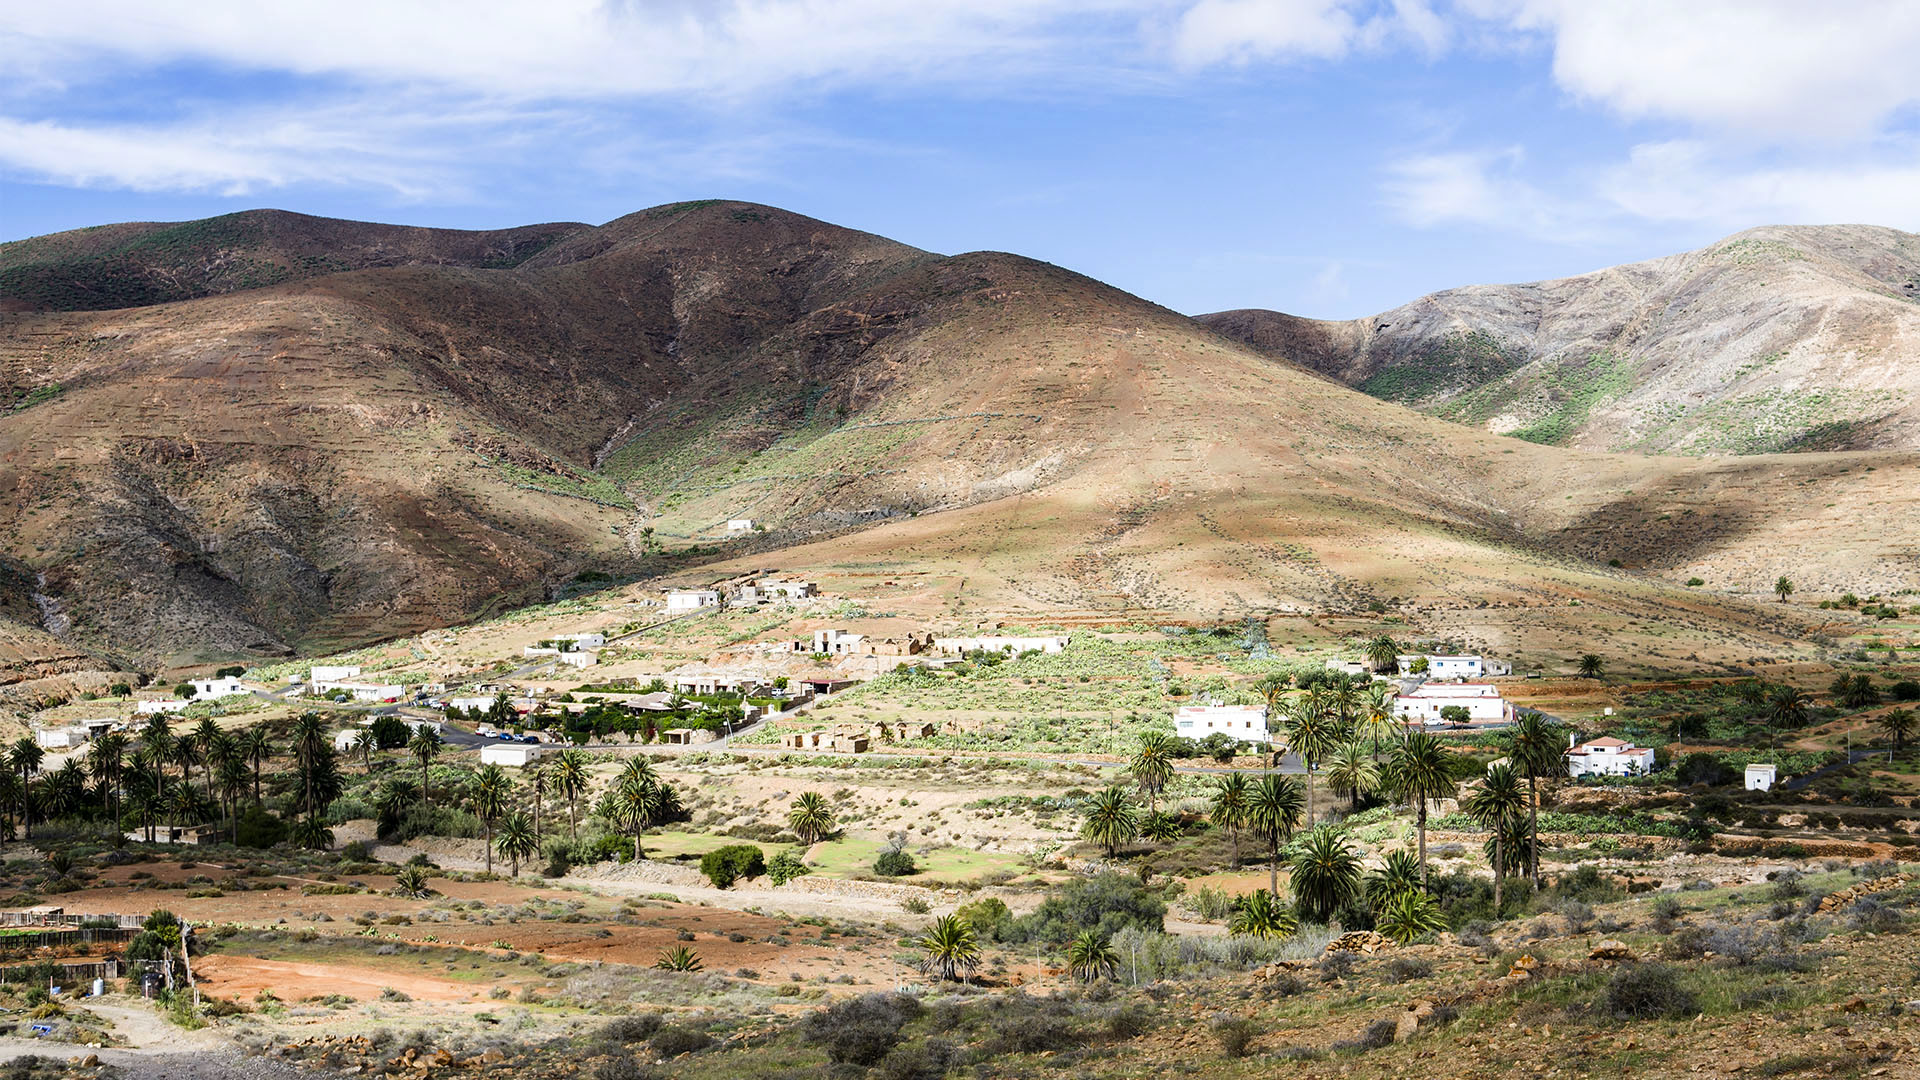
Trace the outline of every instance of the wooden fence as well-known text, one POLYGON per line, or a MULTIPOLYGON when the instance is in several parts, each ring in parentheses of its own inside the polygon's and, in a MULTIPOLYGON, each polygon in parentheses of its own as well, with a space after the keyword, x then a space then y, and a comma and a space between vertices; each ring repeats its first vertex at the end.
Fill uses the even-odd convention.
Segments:
POLYGON ((64 948, 106 943, 123 943, 129 941, 141 931, 135 928, 92 928, 61 930, 50 930, 28 933, 0 934, 0 955, 25 953, 44 948, 64 948))

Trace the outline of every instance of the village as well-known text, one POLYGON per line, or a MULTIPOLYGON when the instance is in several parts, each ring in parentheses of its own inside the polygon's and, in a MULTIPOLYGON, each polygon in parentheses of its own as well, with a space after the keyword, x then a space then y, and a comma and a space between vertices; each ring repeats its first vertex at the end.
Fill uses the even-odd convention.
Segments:
MULTIPOLYGON (((80 1048, 105 1064, 137 1052, 144 1009, 248 1052, 345 1069, 541 1068, 552 1054, 495 1029, 509 1007, 516 1027, 579 1046, 613 1076, 624 1060, 720 1064, 764 1040, 814 1047, 787 1019, 903 991, 929 998, 985 987, 1078 1002, 1089 987, 1211 994, 1253 976, 1261 988, 1360 965, 1329 980, 1403 998, 1401 970, 1434 969, 1408 1009, 1441 993, 1483 996, 1477 967, 1494 954, 1505 972, 1481 1013, 1509 1016, 1536 964, 1578 965, 1593 980, 1663 946, 1655 927, 1677 909, 1726 924, 1788 877, 1823 883, 1821 918, 1879 929, 1918 887, 1904 857, 1920 837, 1911 736, 1914 669, 1887 651, 1717 675, 1611 674, 1597 655, 1495 657, 1372 619, 1121 627, 940 619, 791 574, 765 573, 681 587, 615 589, 330 657, 179 673, 45 709, 8 759, 40 795, 5 819, 18 837, 0 873, 19 891, 0 919, 0 995, 41 1016, 14 1037, 80 1048), (607 1010, 652 1017, 638 1039, 594 1036, 607 1010), (380 1032, 410 1024, 415 1058, 380 1032), (1094 923, 1047 920, 1076 903, 1094 923)), ((1151 1054, 1237 1053, 1385 1022, 1307 990, 1294 1034, 1248 1035, 1217 1017, 1151 1054)), ((1456 1039, 1421 1013, 1386 1039, 1456 1039)))

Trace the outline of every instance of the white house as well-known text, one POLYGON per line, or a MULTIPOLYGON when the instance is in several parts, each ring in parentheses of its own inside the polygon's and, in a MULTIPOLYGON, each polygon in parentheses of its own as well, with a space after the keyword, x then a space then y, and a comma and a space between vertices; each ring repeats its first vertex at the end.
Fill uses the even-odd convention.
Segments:
POLYGON ((965 637, 936 637, 933 642, 936 651, 947 654, 961 654, 978 651, 1001 652, 1017 654, 1035 650, 1045 653, 1059 653, 1070 643, 1071 638, 1065 635, 1055 636, 1025 637, 988 635, 965 637))
POLYGON ((475 709, 485 713, 490 710, 496 700, 494 696, 467 696, 450 698, 447 702, 447 709, 465 711, 475 709))
POLYGON ((818 589, 814 582, 809 581, 782 579, 769 577, 759 580, 755 587, 770 599, 791 600, 805 599, 818 595, 818 589))
POLYGON ((336 752, 345 753, 351 753, 357 751, 359 738, 365 729, 361 728, 340 729, 333 734, 333 744, 336 752))
POLYGON ((481 747, 480 760, 483 765, 490 764, 508 767, 526 767, 537 761, 543 751, 543 746, 518 743, 489 743, 481 747))
POLYGON ((1397 696, 1394 703, 1395 715, 1405 722, 1433 726, 1444 724, 1443 709, 1456 706, 1466 709, 1468 723, 1489 724, 1509 722, 1513 719, 1513 709, 1501 695, 1498 688, 1490 684, 1453 684, 1428 682, 1397 696))
POLYGON ((1366 662, 1336 659, 1330 659, 1325 662, 1326 668, 1337 673, 1349 675, 1364 675, 1370 673, 1371 667, 1366 662))
POLYGON ((1603 737, 1571 746, 1565 752, 1570 777, 1593 776, 1628 776, 1647 775, 1653 771, 1655 754, 1653 748, 1640 748, 1629 742, 1610 737, 1603 737))
POLYGON ((731 519, 726 522, 726 531, 730 534, 739 534, 753 532, 755 522, 751 519, 731 519))
POLYGON ((69 726, 57 728, 37 728, 34 733, 36 745, 43 749, 56 750, 72 749, 85 743, 90 735, 89 728, 80 726, 69 726))
POLYGON ((718 607, 721 602, 720 592, 713 589, 683 589, 667 591, 667 611, 672 612, 686 613, 709 607, 718 607))
POLYGON ((237 677, 230 677, 223 678, 190 680, 189 684, 194 688, 194 700, 204 700, 244 694, 248 692, 237 677))
POLYGON ((596 665, 598 661, 597 653, 588 651, 570 651, 556 653, 556 660, 563 665, 579 668, 596 665))
POLYGON ((816 630, 812 636, 812 653, 838 656, 858 653, 862 644, 865 640, 865 635, 836 629, 816 630))
POLYGON ((357 702, 374 703, 398 700, 406 695, 404 686, 397 684, 380 684, 339 680, 315 681, 310 687, 310 692, 317 695, 326 695, 336 691, 345 691, 357 702))
POLYGON ((362 665, 344 665, 342 666, 315 666, 310 669, 309 676, 309 681, 337 681, 355 679, 362 675, 362 665))
POLYGON ((552 655, 563 654, 587 650, 596 650, 606 647, 606 638, 603 633, 589 632, 556 636, 539 645, 526 646, 523 650, 523 656, 552 655))
POLYGON ((1175 734, 1181 737, 1198 740, 1213 734, 1223 734, 1240 741, 1265 743, 1269 740, 1265 706, 1224 705, 1214 704, 1183 706, 1176 709, 1174 716, 1175 734))
POLYGON ((149 715, 153 714, 181 712, 189 708, 190 702, 185 700, 177 699, 160 699, 142 700, 137 703, 136 707, 137 713, 149 715))
POLYGON ((1752 763, 1745 767, 1745 790, 1762 791, 1769 791, 1777 780, 1777 765, 1762 763, 1752 763))
POLYGON ((1483 657, 1478 655, 1466 655, 1410 654, 1397 657, 1399 669, 1402 673, 1411 673, 1417 660, 1424 659, 1427 663, 1426 675, 1432 679, 1464 679, 1479 678, 1491 674, 1483 657))

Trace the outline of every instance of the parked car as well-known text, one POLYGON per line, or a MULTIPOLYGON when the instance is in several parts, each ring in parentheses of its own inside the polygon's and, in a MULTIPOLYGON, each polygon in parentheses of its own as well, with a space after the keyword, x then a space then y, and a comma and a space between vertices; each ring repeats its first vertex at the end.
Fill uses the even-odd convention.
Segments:
POLYGON ((497 733, 495 737, 499 740, 504 741, 514 741, 515 737, 511 732, 502 731, 497 733))

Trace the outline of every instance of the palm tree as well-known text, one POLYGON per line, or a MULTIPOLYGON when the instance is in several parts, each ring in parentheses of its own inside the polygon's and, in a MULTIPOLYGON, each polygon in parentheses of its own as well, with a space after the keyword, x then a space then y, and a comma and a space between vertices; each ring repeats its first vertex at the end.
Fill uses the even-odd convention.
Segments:
POLYGON ((645 829, 659 816, 666 805, 667 791, 646 759, 637 757, 629 760, 615 783, 612 793, 616 817, 624 829, 631 831, 634 839, 634 860, 643 858, 642 837, 645 829))
POLYGON ((834 826, 833 814, 824 797, 817 792, 807 791, 797 796, 787 816, 788 825, 803 843, 810 846, 831 832, 834 826))
POLYGON ((1158 844, 1173 843, 1183 834, 1178 820, 1171 814, 1159 811, 1150 811, 1140 822, 1139 835, 1147 841, 1158 844))
POLYGON ((1774 583, 1773 590, 1777 595, 1780 603, 1785 603, 1787 599, 1795 590, 1793 582, 1783 574, 1774 583))
POLYGON ((1250 936, 1266 939, 1291 937, 1297 931, 1297 921, 1291 911, 1277 899, 1277 893, 1267 890, 1256 890, 1241 899, 1229 918, 1228 929, 1231 936, 1250 936))
POLYGON ((117 824, 120 817, 120 787, 128 745, 126 736, 118 732, 108 732, 93 741, 88 752, 89 771, 107 803, 109 817, 117 824))
POLYGON ((1361 892, 1361 862, 1358 854, 1332 826, 1320 826, 1312 829, 1304 839, 1293 861, 1291 886, 1300 915, 1303 919, 1323 923, 1329 921, 1338 909, 1361 892))
POLYGON ((981 954, 970 921, 955 915, 947 915, 935 919, 920 944, 926 955, 921 967, 924 973, 937 975, 944 980, 958 981, 973 971, 980 962, 981 954))
POLYGON ((1082 837, 1105 847, 1109 858, 1115 857, 1118 846, 1134 838, 1138 833, 1138 817, 1125 792, 1117 785, 1110 785, 1093 796, 1081 833, 1082 837))
POLYGON ((1362 798, 1377 790, 1380 779, 1380 769, 1358 741, 1350 741, 1337 748, 1328 761, 1327 781, 1337 791, 1348 792, 1352 809, 1358 809, 1362 798))
POLYGON ((1372 756, 1378 762, 1381 742, 1397 733, 1397 727, 1393 714, 1393 689, 1388 683, 1376 681, 1368 685, 1364 702, 1356 722, 1355 730, 1356 736, 1369 739, 1372 756))
POLYGON ((1107 937, 1094 930, 1085 930, 1070 942, 1066 951, 1067 967, 1071 976, 1089 984, 1104 976, 1112 977, 1117 971, 1119 960, 1107 937))
POLYGON ((1213 826, 1228 830, 1232 847, 1232 865, 1237 868, 1240 864, 1239 849, 1239 832, 1248 822, 1248 785, 1244 773, 1232 772, 1215 780, 1215 789, 1210 806, 1209 815, 1213 826))
POLYGON ((1877 722, 1879 727, 1894 740, 1895 752, 1903 752, 1906 740, 1913 734, 1916 724, 1916 715, 1913 709, 1895 709, 1880 717, 1877 722))
POLYGON ((1777 687, 1769 694, 1766 706, 1766 718, 1777 728, 1795 729, 1804 726, 1809 720, 1811 701, 1803 691, 1791 686, 1783 685, 1777 687))
POLYGON ((174 740, 170 757, 172 762, 181 768, 183 785, 190 785, 192 780, 192 768, 204 760, 200 738, 196 733, 187 733, 179 736, 174 740))
POLYGON ((1492 831, 1495 913, 1497 918, 1503 910, 1503 882, 1510 854, 1501 847, 1513 824, 1523 819, 1527 804, 1527 797, 1514 770, 1506 763, 1495 763, 1488 766, 1478 788, 1469 795, 1462 807, 1466 812, 1492 831))
POLYGON ((213 784, 212 767, 216 762, 215 755, 218 743, 225 735, 211 716, 202 718, 193 730, 193 737, 202 762, 207 768, 207 783, 210 796, 213 784))
POLYGON ((1369 906, 1377 910, 1393 897, 1403 892, 1418 892, 1421 887, 1419 862, 1413 854, 1403 849, 1396 849, 1385 854, 1382 867, 1368 875, 1365 886, 1365 893, 1369 906))
POLYGON ((241 738, 240 746, 244 756, 252 768, 253 778, 253 796, 256 807, 262 803, 261 776, 264 764, 274 756, 276 749, 265 724, 258 724, 245 731, 241 738))
POLYGON ((1416 818, 1422 887, 1426 887, 1429 876, 1426 853, 1426 833, 1429 802, 1453 795, 1457 786, 1450 769, 1451 755, 1439 739, 1425 732, 1412 732, 1395 747, 1390 768, 1393 788, 1404 797, 1416 803, 1416 818))
POLYGON ((432 761, 438 754, 442 746, 442 739, 437 729, 429 726, 420 726, 408 742, 408 751, 420 764, 422 775, 421 791, 423 804, 430 807, 431 803, 429 768, 432 761))
POLYGON ((520 862, 524 859, 530 859, 539 852, 539 837, 526 816, 517 810, 507 815, 500 828, 497 840, 499 854, 510 860, 513 876, 517 878, 520 862))
POLYGON ((589 763, 586 754, 579 750, 567 750, 557 756, 554 767, 554 781, 556 789, 567 800, 569 813, 569 839, 577 837, 577 799, 586 792, 589 781, 589 763))
POLYGON ((1268 774, 1254 784, 1248 802, 1248 825, 1265 839, 1268 849, 1270 873, 1269 891, 1278 895, 1277 866, 1281 845, 1289 839, 1299 824, 1303 800, 1299 786, 1288 777, 1268 774))
POLYGON ((1314 820, 1312 776, 1317 764, 1340 743, 1338 726, 1326 699, 1310 692, 1292 703, 1287 716, 1287 733, 1289 748, 1300 755, 1305 767, 1306 821, 1310 828, 1314 820))
POLYGON ((1538 813, 1539 805, 1538 784, 1541 779, 1564 777, 1567 773, 1567 764, 1559 728, 1548 722, 1541 713, 1530 711, 1520 714, 1511 730, 1510 742, 1512 763, 1528 782, 1528 870, 1534 890, 1540 889, 1538 846, 1538 813))
POLYGON ((1586 653, 1581 656, 1578 663, 1578 672, 1581 677, 1596 679, 1600 679, 1604 677, 1605 663, 1602 657, 1594 653, 1586 653))
POLYGON ((549 782, 546 768, 536 765, 528 769, 528 778, 532 793, 532 822, 535 834, 540 834, 540 814, 549 782))
POLYGON ((8 762, 12 770, 20 775, 20 804, 22 812, 23 839, 31 840, 31 816, 29 790, 33 774, 39 770, 46 755, 33 738, 23 736, 14 743, 8 752, 8 762))
POLYGON ((1140 735, 1140 745, 1130 763, 1130 770, 1140 789, 1148 795, 1150 811, 1157 807, 1157 796, 1173 774, 1172 739, 1166 732, 1150 731, 1140 735))
POLYGON ((1366 647, 1366 657, 1375 671, 1389 673, 1397 670, 1399 645, 1389 636, 1383 633, 1372 639, 1366 647))
POLYGON ((1409 944, 1422 937, 1446 931, 1448 925, 1446 918, 1433 898, 1418 890, 1411 890, 1394 895, 1376 912, 1375 927, 1378 932, 1401 945, 1409 944))
POLYGON ((353 741, 353 749, 359 752, 363 759, 364 771, 371 775, 371 755, 378 748, 379 737, 369 726, 357 733, 353 741))
POLYGON ((473 805, 475 814, 482 820, 485 832, 486 849, 485 868, 488 873, 492 873, 494 846, 494 822, 506 811, 511 795, 512 781, 498 764, 486 764, 474 774, 473 805))
POLYGON ((223 756, 218 763, 215 776, 222 802, 226 808, 229 824, 229 840, 237 841, 238 804, 247 790, 250 774, 246 762, 236 747, 233 753, 223 756))

